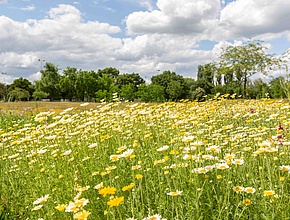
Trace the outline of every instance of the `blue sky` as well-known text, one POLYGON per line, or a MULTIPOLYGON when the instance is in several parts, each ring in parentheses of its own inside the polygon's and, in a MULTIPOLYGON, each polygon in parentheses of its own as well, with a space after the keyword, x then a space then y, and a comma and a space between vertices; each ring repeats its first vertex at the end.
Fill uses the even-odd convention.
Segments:
MULTIPOLYGON (((229 0, 225 1, 219 0, 89 0, 71 1, 67 0, 0 0, 0 72, 6 72, 5 81, 10 84, 15 78, 24 77, 32 81, 40 78, 40 63, 37 59, 43 59, 47 62, 51 62, 63 69, 69 66, 89 70, 96 70, 108 67, 115 67, 123 73, 138 73, 143 77, 148 79, 157 74, 156 70, 170 70, 186 77, 196 77, 197 66, 217 60, 222 48, 231 45, 240 45, 249 39, 263 40, 270 52, 280 55, 290 48, 290 1, 280 0, 273 1, 267 0, 229 0)), ((271 73, 274 77, 285 73, 279 71, 271 73)), ((4 75, 0 74, 0 82, 4 82, 4 75)), ((268 78, 261 75, 257 77, 268 78)))

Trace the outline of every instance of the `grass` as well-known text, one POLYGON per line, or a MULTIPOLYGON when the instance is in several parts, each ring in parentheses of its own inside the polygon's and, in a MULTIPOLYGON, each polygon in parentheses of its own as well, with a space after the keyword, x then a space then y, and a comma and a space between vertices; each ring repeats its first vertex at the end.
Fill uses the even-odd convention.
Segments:
POLYGON ((2 110, 0 125, 1 140, 0 145, 1 184, 0 193, 0 219, 161 219, 289 219, 290 213, 288 206, 289 196, 289 173, 290 167, 289 148, 290 144, 289 131, 289 104, 282 101, 265 99, 261 100, 229 100, 223 99, 201 103, 189 102, 154 104, 137 103, 131 104, 110 103, 92 104, 69 103, 65 108, 46 106, 45 111, 35 110, 33 104, 29 114, 19 115, 19 109, 2 110))

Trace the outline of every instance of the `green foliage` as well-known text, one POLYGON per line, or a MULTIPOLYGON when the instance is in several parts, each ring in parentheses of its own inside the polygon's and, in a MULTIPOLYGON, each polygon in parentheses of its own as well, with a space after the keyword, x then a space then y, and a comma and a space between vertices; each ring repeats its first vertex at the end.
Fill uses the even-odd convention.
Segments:
POLYGON ((51 100, 59 99, 60 97, 60 88, 59 84, 61 77, 59 73, 59 68, 54 65, 55 64, 50 63, 46 63, 44 67, 44 70, 41 70, 41 79, 36 81, 35 82, 37 91, 42 91, 50 95, 47 97, 51 100))
POLYGON ((9 86, 9 90, 10 92, 16 89, 17 88, 19 88, 29 92, 29 97, 27 98, 30 98, 35 90, 35 89, 31 82, 28 80, 24 78, 20 77, 20 78, 14 80, 12 84, 9 86))
POLYGON ((208 81, 204 78, 201 78, 197 79, 197 80, 195 84, 195 88, 200 88, 204 89, 205 93, 208 94, 213 94, 212 89, 213 91, 214 85, 214 84, 208 81))
POLYGON ((138 92, 138 96, 140 100, 140 101, 147 102, 161 102, 165 101, 165 96, 164 87, 160 86, 161 85, 149 84, 151 85, 142 84, 139 88, 138 92))
POLYGON ((176 101, 180 98, 181 98, 183 93, 183 89, 181 83, 178 81, 171 81, 168 83, 168 87, 167 87, 166 91, 168 95, 170 100, 175 101, 176 101))
POLYGON ((133 86, 135 93, 138 89, 138 87, 145 83, 145 80, 142 78, 141 78, 139 74, 135 73, 130 74, 126 73, 127 74, 122 74, 117 76, 115 83, 116 87, 117 85, 120 90, 123 86, 131 84, 133 86))
POLYGON ((78 71, 76 68, 66 67, 68 68, 64 70, 61 77, 60 82, 61 97, 64 99, 68 99, 71 101, 74 99, 78 99, 77 94, 77 87, 76 89, 77 83, 77 79, 78 71))
POLYGON ((174 100, 179 100, 185 98, 186 94, 184 94, 185 85, 184 78, 180 75, 178 75, 174 72, 168 71, 164 71, 163 73, 152 77, 151 80, 153 85, 159 85, 163 87, 165 92, 164 95, 165 95, 165 99, 168 100, 172 98, 176 99, 174 100), (178 85, 181 91, 177 95, 176 91, 170 91, 174 88, 173 87, 171 82, 179 82, 179 84, 177 83, 174 84, 177 85, 178 85))
POLYGON ((101 78, 103 75, 106 75, 115 79, 116 78, 117 78, 120 72, 116 68, 110 67, 109 68, 101 69, 103 70, 99 69, 97 73, 101 78))
POLYGON ((134 100, 136 97, 135 88, 133 84, 125 84, 127 85, 123 85, 120 92, 120 98, 126 100, 130 101, 134 101, 134 100))
POLYGON ((41 91, 34 91, 33 95, 31 96, 35 99, 33 100, 39 100, 47 98, 49 95, 48 93, 41 91))
POLYGON ((205 90, 202 88, 198 87, 192 94, 192 99, 194 100, 201 101, 205 101, 205 95, 207 94, 205 90))
POLYGON ((8 94, 8 89, 7 85, 3 84, 5 83, 0 83, 0 98, 5 101, 6 101, 8 94))
POLYGON ((230 46, 224 49, 223 53, 220 56, 221 61, 219 63, 219 74, 223 74, 227 75, 229 74, 234 74, 236 79, 242 85, 243 83, 243 92, 245 98, 246 96, 246 89, 248 78, 253 75, 259 72, 266 74, 270 70, 277 67, 280 68, 283 62, 281 59, 277 58, 272 55, 268 54, 264 51, 268 48, 255 41, 254 42, 250 42, 241 46, 230 46))
POLYGON ((278 77, 274 79, 272 79, 269 83, 269 89, 270 97, 273 98, 286 98, 286 95, 283 90, 283 85, 281 85, 281 81, 285 80, 284 79, 283 77, 278 77))
POLYGON ((30 96, 30 95, 29 91, 25 90, 21 88, 16 87, 15 89, 9 92, 9 99, 13 101, 13 100, 18 101, 25 101, 29 100, 30 96))
POLYGON ((217 69, 214 63, 207 63, 209 64, 201 65, 198 66, 197 79, 203 79, 209 83, 214 84, 214 77, 217 70, 217 69))
POLYGON ((282 90, 283 91, 285 95, 288 99, 290 102, 290 74, 286 74, 286 78, 281 78, 279 79, 282 90))

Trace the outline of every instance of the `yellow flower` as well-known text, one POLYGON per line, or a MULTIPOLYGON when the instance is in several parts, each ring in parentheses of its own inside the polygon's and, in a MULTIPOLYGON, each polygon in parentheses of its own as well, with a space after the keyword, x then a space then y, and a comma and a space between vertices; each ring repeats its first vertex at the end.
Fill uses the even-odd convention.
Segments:
POLYGON ((59 205, 54 208, 57 209, 59 211, 63 212, 65 209, 67 205, 63 204, 59 205))
POLYGON ((115 206, 119 206, 122 202, 123 204, 124 199, 123 195, 122 197, 116 197, 108 201, 107 203, 110 207, 110 208, 115 206))
POLYGON ((216 164, 216 168, 222 170, 229 168, 228 164, 224 163, 218 163, 220 164, 216 164))
POLYGON ((256 189, 251 187, 247 187, 243 189, 245 190, 244 191, 247 193, 251 193, 251 194, 255 193, 256 189))
POLYGON ((110 158, 110 160, 114 162, 115 161, 119 160, 120 156, 118 155, 111 155, 110 158))
POLYGON ((32 203, 35 205, 41 204, 45 203, 50 196, 48 194, 39 198, 35 201, 32 203))
POLYGON ((131 190, 134 186, 136 184, 132 183, 127 186, 125 186, 122 188, 122 192, 123 191, 131 190))
POLYGON ((88 202, 89 204, 89 200, 84 198, 77 200, 75 200, 75 206, 78 207, 82 207, 86 205, 88 202))
POLYGON ((134 165, 136 166, 132 166, 132 170, 136 170, 141 168, 141 165, 134 165))
POLYGON ((143 178, 143 175, 139 174, 136 174, 136 178, 139 180, 143 178))
POLYGON ((59 175, 58 179, 59 178, 60 179, 64 178, 64 175, 59 175))
POLYGON ((238 193, 239 193, 244 191, 244 187, 240 186, 235 186, 237 187, 233 187, 233 190, 238 193))
POLYGON ((284 165, 279 167, 280 170, 289 172, 290 170, 290 166, 286 166, 284 165))
POLYGON ((167 195, 172 196, 176 196, 181 195, 183 191, 182 191, 176 190, 178 191, 172 192, 167 193, 167 195))
POLYGON ((280 177, 280 181, 284 181, 285 179, 285 177, 280 177))
POLYGON ((217 175, 217 179, 222 179, 222 175, 217 175))
POLYGON ((241 202, 245 205, 246 205, 246 206, 251 204, 251 200, 250 199, 246 199, 241 202))
POLYGON ((105 187, 100 189, 99 189, 98 193, 104 196, 104 197, 109 194, 110 195, 115 194, 116 190, 116 188, 114 187, 105 187))
POLYGON ((91 213, 85 210, 83 210, 74 214, 74 219, 81 220, 87 220, 88 217, 91 213))
POLYGON ((265 190, 264 192, 264 196, 270 196, 275 195, 275 191, 271 190, 265 190))

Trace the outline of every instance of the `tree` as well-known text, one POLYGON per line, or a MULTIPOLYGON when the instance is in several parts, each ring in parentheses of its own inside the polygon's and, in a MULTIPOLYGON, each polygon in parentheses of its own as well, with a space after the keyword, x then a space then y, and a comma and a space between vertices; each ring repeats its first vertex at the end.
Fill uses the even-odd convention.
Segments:
POLYGON ((16 89, 16 88, 20 88, 24 90, 29 92, 29 95, 28 100, 31 96, 32 98, 32 95, 35 89, 31 82, 28 80, 24 78, 20 77, 20 78, 14 80, 12 84, 9 87, 9 92, 10 92, 16 89))
POLYGON ((145 81, 138 73, 134 73, 130 74, 126 73, 127 74, 122 74, 117 76, 116 79, 115 84, 120 90, 124 85, 128 85, 131 84, 134 88, 135 93, 137 91, 139 86, 145 83, 145 81))
POLYGON ((120 97, 126 100, 130 101, 134 101, 136 95, 135 93, 135 89, 133 84, 127 84, 123 86, 122 87, 120 93, 120 97))
POLYGON ((200 79, 206 79, 204 80, 211 84, 214 84, 214 78, 216 70, 216 65, 213 63, 209 63, 204 65, 199 65, 198 67, 197 80, 200 79))
POLYGON ((164 87, 160 86, 161 85, 149 84, 151 85, 142 84, 139 88, 138 92, 138 96, 140 100, 140 101, 147 102, 161 102, 165 101, 165 96, 164 87))
POLYGON ((206 91, 202 88, 198 87, 192 94, 192 99, 194 100, 201 101, 205 101, 205 99, 206 91))
POLYGON ((275 78, 270 81, 269 84, 269 89, 270 97, 273 98, 286 98, 286 97, 287 91, 286 93, 285 88, 283 84, 281 86, 281 82, 283 82, 285 81, 284 77, 280 76, 280 77, 275 78))
POLYGON ((183 90, 183 89, 180 82, 178 81, 173 81, 169 82, 167 89, 166 90, 166 91, 168 95, 170 100, 176 101, 182 96, 183 90))
POLYGON ((3 84, 5 83, 0 83, 0 96, 2 100, 6 101, 8 94, 8 89, 7 85, 3 84))
POLYGON ((49 94, 42 91, 34 91, 33 95, 32 95, 34 99, 35 100, 39 100, 47 98, 49 95, 49 94))
POLYGON ((36 91, 42 91, 49 94, 48 98, 52 100, 61 98, 60 97, 60 84, 59 86, 60 79, 59 68, 54 65, 55 64, 50 63, 46 63, 43 70, 39 71, 41 72, 41 78, 42 79, 35 81, 36 87, 36 91))
POLYGON ((108 74, 104 74, 103 76, 98 79, 97 84, 98 82, 98 89, 95 93, 96 100, 99 101, 103 99, 104 99, 107 101, 111 101, 113 96, 112 94, 116 92, 120 92, 117 90, 119 90, 117 86, 114 85, 114 83, 115 79, 111 76, 108 74))
POLYGON ((67 69, 63 71, 62 75, 60 79, 60 87, 61 97, 65 99, 69 99, 71 102, 73 99, 77 99, 77 92, 76 85, 78 70, 75 68, 67 67, 67 69))
POLYGON ((236 79, 243 85, 243 89, 244 97, 246 97, 246 90, 248 78, 253 75, 259 72, 265 74, 273 68, 277 67, 281 68, 282 59, 277 58, 272 55, 268 54, 264 51, 268 48, 260 44, 260 42, 254 41, 255 42, 250 42, 241 46, 230 46, 223 50, 222 54, 220 56, 221 61, 219 63, 219 68, 224 69, 229 69, 234 74, 236 79))
POLYGON ((163 73, 152 77, 151 80, 153 85, 159 85, 163 87, 164 89, 165 95, 165 99, 168 100, 170 99, 172 94, 176 92, 171 92, 170 89, 173 89, 173 86, 169 86, 172 81, 179 82, 180 84, 179 88, 181 91, 178 97, 175 98, 178 99, 182 99, 186 97, 185 91, 184 88, 185 82, 183 77, 179 75, 178 75, 174 72, 168 71, 164 71, 163 73))
POLYGON ((95 92, 98 90, 97 73, 93 71, 85 71, 79 70, 76 79, 76 88, 78 99, 83 100, 81 101, 88 100, 92 100, 94 97, 95 99, 95 92))
POLYGON ((119 74, 120 73, 118 69, 111 67, 107 68, 101 70, 100 68, 97 73, 101 78, 103 75, 107 75, 115 79, 119 74))
POLYGON ((28 100, 30 96, 29 91, 25 90, 21 88, 16 87, 15 89, 9 92, 10 99, 17 101, 26 100, 28 100))
POLYGON ((192 78, 184 78, 184 87, 183 89, 185 94, 185 98, 188 99, 192 99, 192 94, 195 89, 196 85, 196 81, 192 78))

